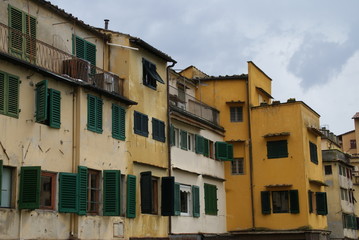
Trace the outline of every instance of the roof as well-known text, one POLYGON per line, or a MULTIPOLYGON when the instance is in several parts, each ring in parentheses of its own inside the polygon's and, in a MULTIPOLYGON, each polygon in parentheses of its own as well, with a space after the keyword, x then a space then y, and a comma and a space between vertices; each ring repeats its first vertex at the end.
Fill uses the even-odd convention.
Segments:
POLYGON ((351 133, 355 132, 355 130, 351 130, 351 131, 346 132, 339 135, 336 136, 341 136, 351 133))
POLYGON ((351 118, 354 119, 358 119, 359 117, 359 112, 358 112, 351 118))
POLYGON ((231 80, 246 79, 248 78, 248 74, 242 74, 240 75, 234 75, 218 76, 210 76, 203 78, 196 78, 195 80, 205 81, 207 80, 211 81, 209 80, 231 80))

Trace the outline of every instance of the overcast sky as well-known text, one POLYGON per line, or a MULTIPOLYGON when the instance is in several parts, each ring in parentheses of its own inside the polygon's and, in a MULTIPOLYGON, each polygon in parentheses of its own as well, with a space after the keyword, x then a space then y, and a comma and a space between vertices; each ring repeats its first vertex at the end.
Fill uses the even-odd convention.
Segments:
POLYGON ((321 126, 327 126, 333 132, 338 135, 354 129, 353 116, 359 109, 359 0, 250 0, 90 0, 51 0, 51 2, 89 24, 96 27, 104 27, 104 19, 109 19, 109 29, 129 34, 140 38, 169 55, 178 62, 174 69, 183 69, 192 64, 209 75, 229 75, 247 73, 247 61, 252 61, 272 79, 272 95, 275 100, 285 101, 290 98, 303 101, 321 115, 321 126))

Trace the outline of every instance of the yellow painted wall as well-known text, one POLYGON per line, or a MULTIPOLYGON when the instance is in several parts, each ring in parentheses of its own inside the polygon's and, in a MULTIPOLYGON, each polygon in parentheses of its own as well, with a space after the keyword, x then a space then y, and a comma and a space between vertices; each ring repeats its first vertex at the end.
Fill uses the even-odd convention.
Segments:
POLYGON ((259 99, 267 103, 270 103, 270 98, 258 90, 259 87, 269 94, 271 94, 271 81, 272 81, 261 69, 256 66, 253 62, 249 61, 248 64, 248 78, 249 82, 250 100, 251 106, 256 106, 260 105, 261 101, 260 103, 259 99))

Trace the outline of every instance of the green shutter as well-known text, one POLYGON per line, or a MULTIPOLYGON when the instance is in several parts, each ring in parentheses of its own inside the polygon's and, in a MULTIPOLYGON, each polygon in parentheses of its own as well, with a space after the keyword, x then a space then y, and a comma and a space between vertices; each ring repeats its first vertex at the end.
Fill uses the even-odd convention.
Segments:
POLYGON ((226 142, 216 142, 215 145, 216 155, 216 159, 220 160, 224 160, 224 161, 228 159, 228 147, 226 142))
POLYGON ((23 38, 22 34, 24 30, 23 14, 20 10, 16 9, 9 5, 9 10, 8 8, 9 14, 9 25, 11 29, 10 30, 10 42, 9 44, 10 48, 10 52, 17 57, 22 57, 23 49, 23 38))
POLYGON ((203 155, 207 157, 209 157, 209 140, 205 138, 202 137, 203 141, 203 155))
POLYGON ((120 171, 116 170, 104 170, 103 174, 103 215, 106 216, 119 216, 120 212, 120 178, 121 174, 120 171))
POLYGON ((78 166, 78 215, 86 215, 87 209, 87 202, 88 198, 87 198, 88 178, 88 171, 87 167, 82 166, 78 166))
POLYGON ((195 137, 196 142, 195 149, 196 153, 199 154, 203 154, 204 152, 204 138, 201 136, 196 134, 195 137))
POLYGON ((72 48, 73 46, 72 53, 77 57, 83 59, 85 59, 85 40, 81 39, 80 37, 73 35, 72 38, 73 42, 72 43, 72 48))
POLYGON ((318 164, 318 158, 317 149, 317 145, 311 142, 309 142, 310 152, 310 158, 313 163, 318 164))
POLYGON ((170 142, 171 146, 175 146, 175 132, 174 127, 171 123, 170 128, 170 142))
POLYGON ((46 80, 44 80, 36 84, 36 122, 43 122, 47 120, 48 100, 48 81, 46 80))
POLYGON ((313 193, 312 191, 308 190, 308 199, 309 209, 309 213, 313 213, 313 203, 312 199, 313 193))
POLYGON ((268 141, 267 144, 267 156, 269 159, 274 158, 283 158, 288 157, 288 151, 287 140, 281 140, 277 141, 268 141))
POLYGON ((148 137, 148 116, 143 114, 142 113, 141 120, 141 128, 143 132, 144 136, 148 137))
POLYGON ((161 192, 161 212, 162 216, 173 216, 174 214, 174 204, 175 200, 174 191, 175 184, 174 179, 175 181, 174 177, 162 177, 161 192))
POLYGON ((125 109, 115 104, 112 104, 112 137, 121 140, 125 140, 125 109))
POLYGON ((85 59, 90 62, 93 66, 96 66, 96 45, 93 44, 89 42, 85 41, 85 59))
POLYGON ((261 191, 261 202, 262 210, 262 214, 269 214, 271 213, 270 196, 270 192, 268 191, 261 191))
POLYGON ((127 178, 127 197, 126 206, 127 204, 126 213, 126 217, 129 218, 135 218, 136 216, 136 176, 132 175, 128 175, 127 178))
POLYGON ((317 192, 316 195, 317 212, 318 215, 327 215, 328 212, 327 207, 327 199, 326 192, 317 192))
MULTIPOLYGON (((33 17, 26 14, 24 14, 25 20, 25 33, 27 34, 25 39, 26 45, 25 43, 27 57, 30 55, 31 58, 35 58, 33 57, 36 56, 36 18, 33 17), (30 23, 29 21, 30 19, 30 23), (29 28, 30 26, 30 30, 29 28)), ((30 59, 33 60, 35 59, 30 59)))
POLYGON ((186 150, 188 149, 187 144, 187 132, 183 130, 180 131, 181 145, 180 143, 181 149, 186 150))
POLYGON ((157 119, 153 118, 152 119, 152 138, 158 140, 159 140, 159 121, 157 119))
POLYGON ((3 160, 0 160, 0 204, 1 206, 1 202, 2 194, 1 196, 2 190, 2 181, 3 167, 3 160))
POLYGON ((175 216, 179 216, 181 212, 180 203, 180 185, 179 183, 175 183, 174 188, 174 214, 175 216))
POLYGON ((19 77, 8 74, 8 99, 7 114, 10 116, 14 117, 18 117, 18 113, 19 97, 19 82, 20 84, 19 77))
POLYGON ((291 190, 289 191, 290 203, 290 212, 293 213, 299 213, 299 201, 298 190, 291 190))
POLYGON ((6 90, 5 85, 5 75, 6 77, 5 73, 1 72, 0 73, 0 113, 3 114, 5 113, 5 94, 6 90))
POLYGON ((227 144, 228 157, 227 158, 228 161, 233 161, 233 145, 231 144, 227 144))
POLYGON ((40 205, 40 181, 41 167, 36 167, 30 166, 32 167, 21 167, 20 183, 19 206, 20 209, 38 209, 40 205))
POLYGON ((103 132, 102 128, 103 116, 103 100, 101 98, 97 98, 96 101, 96 132, 101 133, 103 132))
POLYGON ((199 187, 197 186, 192 186, 192 196, 193 212, 193 217, 200 217, 200 204, 199 187))
POLYGON ((49 126, 55 128, 60 128, 61 124, 61 92, 57 90, 53 89, 49 89, 49 106, 50 104, 49 111, 49 126))
POLYGON ((205 209, 205 213, 209 215, 217 215, 217 210, 218 212, 217 205, 217 187, 214 185, 208 184, 204 184, 205 209))
POLYGON ((78 175, 74 173, 60 173, 59 176, 59 207, 58 211, 60 212, 67 213, 77 213, 78 211, 78 175))
POLYGON ((152 175, 151 171, 146 171, 148 172, 141 172, 140 187, 142 188, 140 189, 141 195, 141 212, 143 213, 147 213, 151 214, 152 212, 152 208, 153 204, 152 199, 153 192, 152 187, 152 175))
POLYGON ((103 105, 102 99, 92 95, 88 95, 88 125, 87 123, 88 130, 90 130, 98 133, 102 133, 102 103, 103 105))

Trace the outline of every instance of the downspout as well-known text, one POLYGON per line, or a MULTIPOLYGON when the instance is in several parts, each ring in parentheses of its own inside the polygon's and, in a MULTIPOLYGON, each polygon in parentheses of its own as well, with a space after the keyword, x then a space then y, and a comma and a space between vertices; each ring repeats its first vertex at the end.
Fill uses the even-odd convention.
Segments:
MULTIPOLYGON (((170 115, 170 111, 169 92, 169 69, 175 66, 176 62, 172 60, 172 64, 168 66, 167 66, 166 70, 167 86, 167 129, 167 139, 168 146, 167 150, 168 156, 168 175, 169 177, 172 175, 171 166, 171 142, 170 144, 171 138, 171 132, 170 115)), ((172 227, 171 216, 169 216, 168 231, 168 235, 172 234, 172 227)))
POLYGON ((247 118, 248 124, 248 134, 249 138, 248 142, 249 148, 249 153, 250 173, 250 184, 251 204, 252 224, 252 230, 255 230, 256 227, 255 222, 254 203, 254 199, 253 180, 253 155, 252 151, 253 151, 252 147, 252 143, 251 124, 251 116, 250 97, 249 80, 249 76, 248 76, 246 81, 247 95, 247 107, 248 115, 247 113, 248 119, 247 118))

